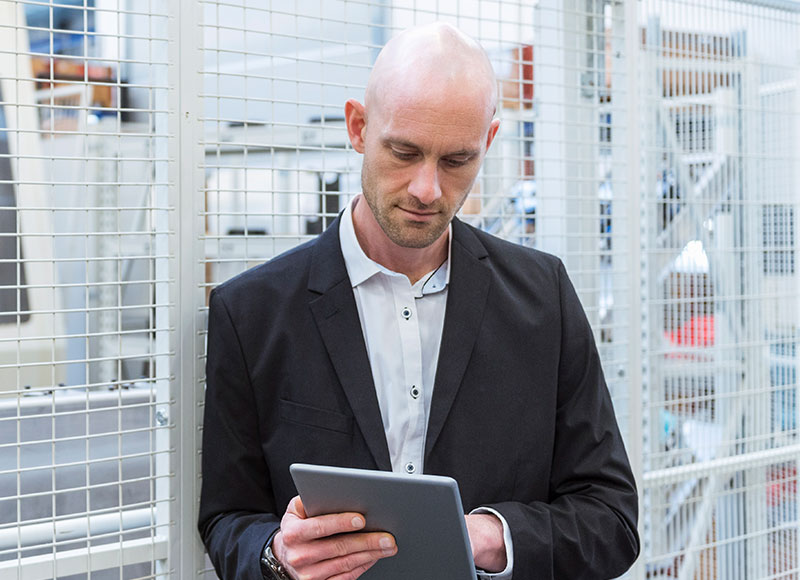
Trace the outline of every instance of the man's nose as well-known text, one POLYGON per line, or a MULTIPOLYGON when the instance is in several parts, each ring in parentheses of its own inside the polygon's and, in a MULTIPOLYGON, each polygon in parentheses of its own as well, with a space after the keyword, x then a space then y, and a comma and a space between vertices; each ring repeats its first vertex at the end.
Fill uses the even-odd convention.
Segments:
POLYGON ((438 164, 434 161, 426 161, 417 165, 416 171, 408 187, 408 192, 426 206, 442 196, 439 180, 438 164))

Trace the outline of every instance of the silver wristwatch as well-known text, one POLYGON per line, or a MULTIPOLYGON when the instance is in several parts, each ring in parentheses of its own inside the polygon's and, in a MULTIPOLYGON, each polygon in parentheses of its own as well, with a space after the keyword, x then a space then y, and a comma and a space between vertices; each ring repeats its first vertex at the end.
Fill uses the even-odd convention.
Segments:
POLYGON ((280 529, 278 529, 269 538, 264 547, 260 560, 260 564, 262 575, 265 580, 292 580, 282 565, 274 555, 271 548, 272 542, 280 529))

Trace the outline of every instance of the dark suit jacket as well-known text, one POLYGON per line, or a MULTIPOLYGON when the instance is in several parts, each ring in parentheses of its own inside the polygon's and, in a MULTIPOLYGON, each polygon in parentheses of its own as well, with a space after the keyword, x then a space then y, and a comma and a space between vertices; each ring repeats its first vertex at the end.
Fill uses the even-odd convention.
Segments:
MULTIPOLYGON (((425 473, 449 475, 458 481, 465 510, 488 505, 503 515, 510 526, 514 550, 514 580, 543 579, 611 578, 624 572, 638 555, 637 495, 590 327, 561 262, 552 256, 506 242, 454 220, 450 287, 425 449, 425 473)), ((198 527, 219 576, 228 579, 259 578, 259 553, 296 491, 287 468, 293 461, 387 470, 392 469, 354 297, 341 252, 337 221, 318 238, 218 286, 210 297, 206 402, 203 438, 203 484, 198 527)))

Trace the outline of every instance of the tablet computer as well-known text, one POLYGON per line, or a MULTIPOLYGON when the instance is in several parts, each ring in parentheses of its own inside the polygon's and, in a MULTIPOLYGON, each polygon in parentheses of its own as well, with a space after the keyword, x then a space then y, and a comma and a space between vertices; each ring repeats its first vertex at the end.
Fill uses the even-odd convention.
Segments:
POLYGON ((312 516, 332 513, 357 512, 365 515, 367 531, 387 531, 395 537, 398 549, 394 556, 380 560, 360 577, 365 580, 477 580, 460 497, 456 481, 449 477, 430 475, 411 475, 389 472, 294 463, 289 468, 307 515, 312 516))

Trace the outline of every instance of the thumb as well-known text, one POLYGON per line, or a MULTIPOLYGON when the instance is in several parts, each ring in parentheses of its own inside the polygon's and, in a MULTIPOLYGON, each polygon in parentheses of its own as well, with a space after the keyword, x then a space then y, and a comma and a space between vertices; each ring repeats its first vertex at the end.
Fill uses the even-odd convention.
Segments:
POLYGON ((306 513, 301 499, 299 495, 292 498, 289 503, 286 512, 291 513, 301 519, 305 519, 308 517, 306 513))

